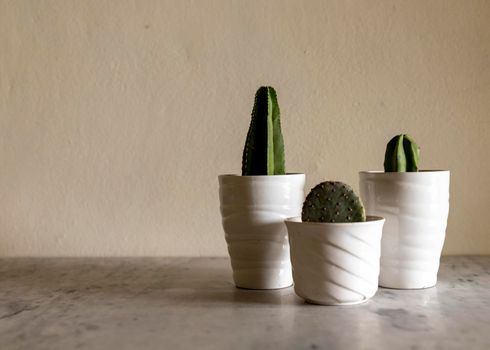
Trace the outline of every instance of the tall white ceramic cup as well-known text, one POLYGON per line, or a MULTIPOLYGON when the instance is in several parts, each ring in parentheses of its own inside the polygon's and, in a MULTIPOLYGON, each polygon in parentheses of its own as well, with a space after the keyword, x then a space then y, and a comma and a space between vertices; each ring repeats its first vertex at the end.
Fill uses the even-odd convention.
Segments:
POLYGON ((360 193, 368 215, 376 215, 386 217, 386 222, 383 231, 381 250, 380 286, 391 288, 406 289, 416 289, 432 287, 436 284, 442 248, 444 243, 449 207, 449 193, 450 171, 421 171, 419 172, 360 172, 360 193))
POLYGON ((233 270, 233 275, 236 286, 249 289, 276 289, 291 286, 293 282, 292 278, 287 230, 283 220, 289 217, 300 215, 304 198, 305 174, 288 174, 271 176, 251 176, 223 175, 219 176, 219 193, 223 227, 233 270))

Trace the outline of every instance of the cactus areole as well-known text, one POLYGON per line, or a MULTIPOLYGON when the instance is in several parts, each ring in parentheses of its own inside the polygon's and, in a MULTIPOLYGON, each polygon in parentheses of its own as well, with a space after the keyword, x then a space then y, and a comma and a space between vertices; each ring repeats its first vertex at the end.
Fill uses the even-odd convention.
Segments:
POLYGON ((280 111, 275 90, 271 87, 262 86, 257 90, 250 124, 243 153, 242 164, 242 175, 285 175, 285 166, 284 145, 280 121, 280 111))
POLYGON ((357 222, 366 221, 366 217, 364 207, 360 199, 350 186, 344 183, 336 181, 327 181, 319 184, 314 187, 307 196, 302 209, 302 222, 329 222, 334 223, 357 222))
POLYGON ((419 168, 420 153, 420 149, 413 139, 408 135, 402 134, 394 137, 388 142, 385 153, 384 168, 385 172, 417 172, 419 168))

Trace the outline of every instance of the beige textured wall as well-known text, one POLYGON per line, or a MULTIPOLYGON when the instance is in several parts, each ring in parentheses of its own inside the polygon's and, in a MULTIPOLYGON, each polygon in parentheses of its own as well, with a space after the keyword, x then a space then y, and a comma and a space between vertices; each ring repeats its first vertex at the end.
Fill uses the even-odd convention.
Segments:
POLYGON ((115 1, 0 1, 0 256, 161 255, 226 255, 218 207, 217 174, 240 171, 241 154, 255 90, 261 83, 276 86, 282 111, 288 171, 306 172, 308 188, 323 179, 340 179, 357 186, 357 170, 381 169, 385 144, 394 133, 408 132, 421 144, 423 167, 452 169, 451 208, 445 254, 490 253, 490 155, 490 1, 247 1, 115 1))

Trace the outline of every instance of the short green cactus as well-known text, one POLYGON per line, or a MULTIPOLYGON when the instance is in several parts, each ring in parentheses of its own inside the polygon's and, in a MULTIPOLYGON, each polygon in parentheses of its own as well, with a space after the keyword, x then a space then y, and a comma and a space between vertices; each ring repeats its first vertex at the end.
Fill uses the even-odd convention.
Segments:
POLYGON ((261 87, 256 91, 255 99, 250 126, 248 132, 242 158, 242 175, 281 175, 285 174, 285 166, 284 145, 280 121, 280 111, 275 90, 271 87, 261 87))
POLYGON ((401 134, 392 138, 387 145, 385 154, 384 167, 385 172, 417 172, 419 167, 420 153, 420 149, 413 139, 409 135, 401 134))
POLYGON ((365 209, 360 199, 350 186, 344 183, 335 181, 327 181, 319 184, 312 189, 306 198, 302 210, 302 222, 334 222, 338 223, 347 222, 359 222, 366 221, 365 209))

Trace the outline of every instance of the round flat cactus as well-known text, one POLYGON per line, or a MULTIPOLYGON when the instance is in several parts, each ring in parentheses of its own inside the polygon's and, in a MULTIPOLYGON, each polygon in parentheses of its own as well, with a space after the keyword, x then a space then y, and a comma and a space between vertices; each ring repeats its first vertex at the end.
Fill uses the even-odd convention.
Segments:
POLYGON ((364 207, 359 197, 350 186, 344 183, 336 181, 327 181, 319 184, 312 189, 306 198, 302 210, 302 222, 334 222, 338 223, 349 222, 360 222, 366 220, 364 207))

